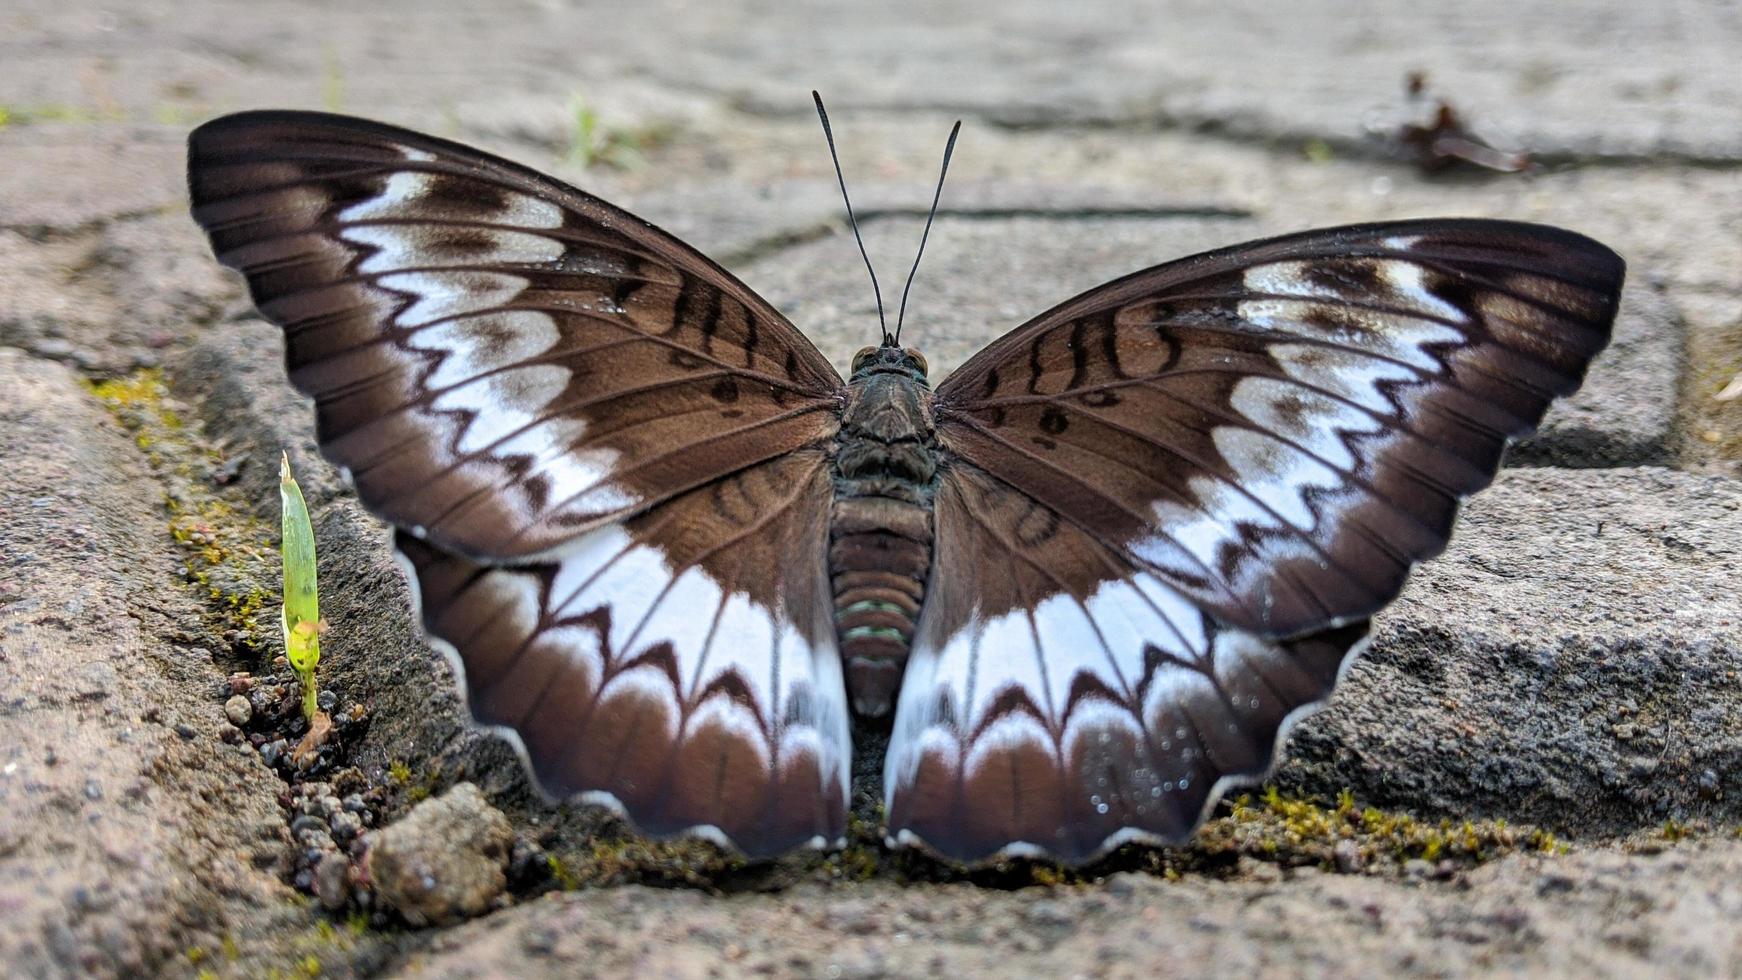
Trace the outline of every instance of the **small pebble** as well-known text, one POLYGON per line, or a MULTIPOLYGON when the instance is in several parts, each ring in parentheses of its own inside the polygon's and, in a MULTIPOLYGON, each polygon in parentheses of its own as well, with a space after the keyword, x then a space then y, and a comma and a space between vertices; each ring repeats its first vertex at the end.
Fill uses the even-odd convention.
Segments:
POLYGON ((181 738, 185 740, 193 740, 197 735, 197 731, 191 726, 185 723, 176 723, 174 727, 175 733, 181 738))
POLYGON ((253 716, 253 708, 248 698, 240 693, 230 697, 225 703, 224 708, 225 714, 230 723, 240 728, 246 726, 253 716))
POLYGON ((1429 878, 1434 872, 1434 866, 1425 860, 1417 858, 1405 861, 1402 869, 1405 876, 1417 880, 1429 878))
POLYGON ((1025 918, 1032 924, 1045 927, 1061 927, 1073 924, 1077 917, 1061 903, 1048 900, 1040 900, 1030 905, 1025 912, 1025 918))
POLYGON ((333 838, 340 843, 346 843, 364 830, 363 819, 356 814, 344 811, 333 813, 330 819, 330 827, 333 838))
POLYGON ((1333 857, 1336 868, 1340 873, 1351 874, 1360 872, 1366 863, 1358 843, 1349 839, 1343 839, 1336 844, 1333 850, 1333 857))
POLYGON ((1130 872, 1122 872, 1109 877, 1103 887, 1104 891, 1110 895, 1123 898, 1136 894, 1136 876, 1130 872))
POLYGON ((227 743, 237 743, 243 741, 243 734, 240 729, 226 721, 219 727, 218 734, 221 740, 227 743))
POLYGON ((342 854, 328 852, 314 869, 314 890, 323 907, 329 910, 337 910, 344 907, 348 899, 349 871, 349 860, 342 854))
POLYGON ((1719 798, 1721 785, 1718 774, 1713 770, 1708 768, 1701 771, 1697 780, 1698 792, 1703 799, 1710 800, 1719 798))

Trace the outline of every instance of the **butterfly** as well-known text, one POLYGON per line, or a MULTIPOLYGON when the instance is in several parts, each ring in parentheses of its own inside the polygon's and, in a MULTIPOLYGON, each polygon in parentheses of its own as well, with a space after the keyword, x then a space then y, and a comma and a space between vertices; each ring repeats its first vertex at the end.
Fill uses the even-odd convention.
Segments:
POLYGON ((970 864, 1023 855, 1082 864, 1125 844, 1185 841, 1225 790, 1268 773, 1290 724, 1324 701, 1415 564, 1444 550, 1460 500, 1491 482, 1508 442, 1532 430, 1553 398, 1573 392, 1610 335, 1625 266, 1612 250, 1567 230, 1502 220, 1426 219, 1340 227, 1243 244, 1148 268, 1063 301, 994 341, 933 387, 925 358, 890 334, 856 354, 847 379, 775 308, 698 251, 634 215, 531 169, 450 141, 341 115, 264 110, 214 119, 189 137, 191 209, 222 263, 243 273, 258 311, 284 329, 289 380, 314 401, 320 446, 369 509, 392 525, 428 637, 456 661, 475 717, 516 743, 548 794, 609 806, 649 835, 697 834, 756 859, 843 842, 847 824, 855 726, 889 732, 882 782, 887 843, 970 864))

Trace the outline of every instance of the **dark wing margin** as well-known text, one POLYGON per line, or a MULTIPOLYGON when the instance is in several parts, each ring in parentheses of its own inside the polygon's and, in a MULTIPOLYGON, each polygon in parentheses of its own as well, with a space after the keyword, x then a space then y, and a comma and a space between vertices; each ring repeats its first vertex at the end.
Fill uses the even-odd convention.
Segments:
POLYGON ((475 715, 521 748, 540 784, 550 796, 606 805, 652 836, 698 835, 754 858, 774 857, 799 846, 836 847, 844 841, 851 752, 848 714, 824 560, 830 487, 826 458, 808 451, 765 463, 670 501, 646 516, 590 531, 558 562, 510 567, 485 566, 443 552, 401 532, 396 541, 419 598, 424 628, 454 660, 475 715))
POLYGON ((243 272, 258 309, 285 330, 290 380, 316 401, 321 448, 350 478, 371 510, 439 547, 483 562, 550 557, 580 533, 635 514, 741 468, 831 437, 842 383, 824 357, 778 312, 706 257, 637 217, 534 171, 458 144, 355 118, 304 112, 249 112, 213 120, 189 136, 189 182, 194 214, 222 263, 243 272))
POLYGON ((1317 231, 1225 249, 1150 269, 1087 292, 1013 331, 975 356, 937 388, 938 437, 947 452, 1022 490, 1169 582, 1229 626, 1279 638, 1367 618, 1397 595, 1412 565, 1443 551, 1460 499, 1490 483, 1508 441, 1532 431, 1553 398, 1576 391, 1591 360, 1607 343, 1625 268, 1613 251, 1583 236, 1539 225, 1472 219, 1427 219, 1317 231))

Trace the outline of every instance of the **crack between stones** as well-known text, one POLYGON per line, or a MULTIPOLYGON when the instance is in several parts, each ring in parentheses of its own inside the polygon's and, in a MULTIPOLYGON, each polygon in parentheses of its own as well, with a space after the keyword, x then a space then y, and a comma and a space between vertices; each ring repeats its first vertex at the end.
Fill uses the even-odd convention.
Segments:
POLYGON ((114 226, 152 218, 180 211, 184 205, 178 201, 170 201, 144 208, 131 209, 70 224, 53 224, 38 222, 16 223, 0 221, 0 230, 17 234, 36 244, 56 244, 100 234, 114 226))
MULTIPOLYGON (((1065 115, 1045 108, 1001 112, 983 107, 923 102, 898 102, 857 107, 885 115, 953 115, 1005 132, 1068 133, 1075 132, 1178 133, 1208 138, 1224 144, 1297 155, 1309 145, 1321 145, 1345 159, 1410 167, 1410 157, 1381 139, 1353 139, 1343 135, 1291 129, 1273 129, 1220 117, 1166 113, 1065 115)), ((1717 170, 1742 169, 1742 154, 1703 154, 1669 149, 1646 153, 1585 153, 1565 151, 1534 151, 1524 148, 1536 165, 1559 169, 1583 169, 1670 166, 1717 170)), ((805 110, 778 108, 752 96, 723 94, 693 83, 659 77, 658 82, 721 100, 731 110, 760 119, 795 120, 809 116, 805 110)), ((1508 177, 1514 175, 1460 169, 1452 179, 1508 177)))
MULTIPOLYGON (((1205 206, 1148 207, 1132 206, 1053 208, 1027 206, 939 208, 937 217, 971 221, 994 221, 1027 219, 1057 221, 1176 219, 1241 220, 1255 217, 1254 212, 1241 208, 1209 205, 1205 206)), ((791 249, 830 237, 845 228, 844 218, 821 220, 808 225, 787 227, 756 238, 742 246, 720 250, 713 255, 717 262, 729 266, 752 264, 791 249)), ((899 219, 924 220, 929 212, 926 208, 901 206, 870 207, 856 212, 862 227, 878 220, 899 219)))

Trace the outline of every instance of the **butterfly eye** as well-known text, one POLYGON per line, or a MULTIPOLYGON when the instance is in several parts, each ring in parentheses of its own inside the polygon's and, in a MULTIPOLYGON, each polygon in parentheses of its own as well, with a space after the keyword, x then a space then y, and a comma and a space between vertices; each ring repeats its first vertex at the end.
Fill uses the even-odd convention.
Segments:
POLYGON ((863 348, 855 354, 851 367, 851 372, 856 374, 865 366, 869 358, 873 356, 878 352, 879 347, 869 346, 863 348))
POLYGON ((904 349, 904 354, 911 359, 917 365, 922 377, 929 374, 929 365, 925 357, 920 351, 910 348, 904 349))

